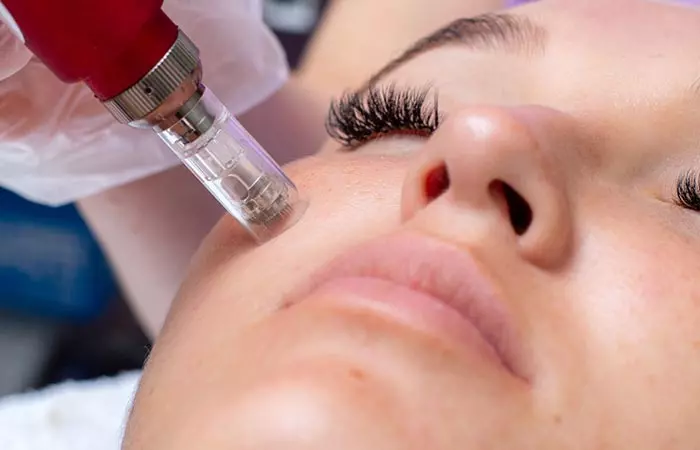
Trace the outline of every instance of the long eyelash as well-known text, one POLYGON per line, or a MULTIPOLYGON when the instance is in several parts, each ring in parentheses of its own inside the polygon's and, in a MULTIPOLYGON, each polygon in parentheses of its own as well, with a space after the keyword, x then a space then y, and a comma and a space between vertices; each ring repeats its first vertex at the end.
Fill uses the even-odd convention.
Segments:
POLYGON ((332 102, 326 122, 326 129, 330 137, 349 148, 354 148, 371 140, 397 132, 412 133, 429 136, 436 131, 440 123, 437 95, 430 99, 431 87, 416 89, 399 89, 394 84, 382 87, 371 87, 364 91, 347 94, 337 101, 332 102))
POLYGON ((700 179, 699 174, 693 171, 690 171, 680 176, 677 182, 676 193, 676 200, 680 207, 681 206, 696 211, 700 211, 700 179))

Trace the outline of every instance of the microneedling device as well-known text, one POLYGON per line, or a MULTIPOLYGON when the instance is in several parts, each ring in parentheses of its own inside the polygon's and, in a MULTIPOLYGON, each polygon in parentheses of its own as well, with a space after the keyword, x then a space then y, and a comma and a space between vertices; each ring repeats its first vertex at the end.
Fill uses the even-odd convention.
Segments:
POLYGON ((292 225, 301 212, 297 189, 276 163, 202 82, 203 74, 198 48, 162 10, 163 0, 0 0, 0 18, 54 74, 67 83, 84 82, 118 121, 136 128, 152 129, 168 146, 219 202, 259 242, 267 240, 292 225))

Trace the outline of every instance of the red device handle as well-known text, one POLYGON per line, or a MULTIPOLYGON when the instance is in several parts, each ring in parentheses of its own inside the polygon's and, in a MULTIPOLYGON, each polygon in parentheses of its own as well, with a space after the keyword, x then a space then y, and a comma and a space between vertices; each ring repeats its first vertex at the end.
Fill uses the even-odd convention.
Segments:
POLYGON ((69 83, 84 81, 100 100, 106 100, 119 94, 135 84, 149 72, 166 54, 177 39, 178 28, 162 11, 163 0, 0 0, 9 12, 23 34, 27 47, 54 73, 62 80, 69 83))

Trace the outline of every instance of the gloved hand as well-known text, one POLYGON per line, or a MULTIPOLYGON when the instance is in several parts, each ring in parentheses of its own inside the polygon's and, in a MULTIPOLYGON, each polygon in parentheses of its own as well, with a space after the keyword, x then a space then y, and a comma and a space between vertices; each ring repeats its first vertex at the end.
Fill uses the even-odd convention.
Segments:
MULTIPOLYGON (((7 27, 3 24, 0 28, 0 185, 38 203, 57 206, 160 172, 178 164, 178 160, 151 131, 136 130, 116 122, 83 85, 65 85, 11 36, 7 27)), ((242 113, 275 92, 286 81, 289 72, 284 53, 276 38, 263 22, 261 0, 166 0, 164 10, 200 48, 204 71, 204 83, 236 114, 242 113)))
POLYGON ((26 48, 10 31, 8 26, 4 23, 0 21, 0 61, 2 61, 2 66, 0 66, 0 81, 9 77, 25 66, 29 61, 31 57, 31 53, 26 48))

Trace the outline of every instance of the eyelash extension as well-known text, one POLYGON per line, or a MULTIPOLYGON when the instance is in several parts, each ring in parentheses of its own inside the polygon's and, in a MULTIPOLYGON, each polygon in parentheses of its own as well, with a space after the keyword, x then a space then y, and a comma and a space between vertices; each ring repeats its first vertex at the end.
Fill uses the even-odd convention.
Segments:
POLYGON ((365 91, 346 94, 338 100, 332 102, 326 122, 326 128, 328 135, 349 149, 353 149, 374 139, 397 133, 414 134, 428 137, 435 132, 439 126, 441 118, 439 112, 437 94, 430 99, 431 87, 401 89, 392 84, 384 87, 371 87, 365 91))
POLYGON ((680 176, 677 182, 676 193, 676 201, 678 205, 691 210, 700 211, 700 178, 699 174, 693 171, 688 171, 688 172, 680 176))

